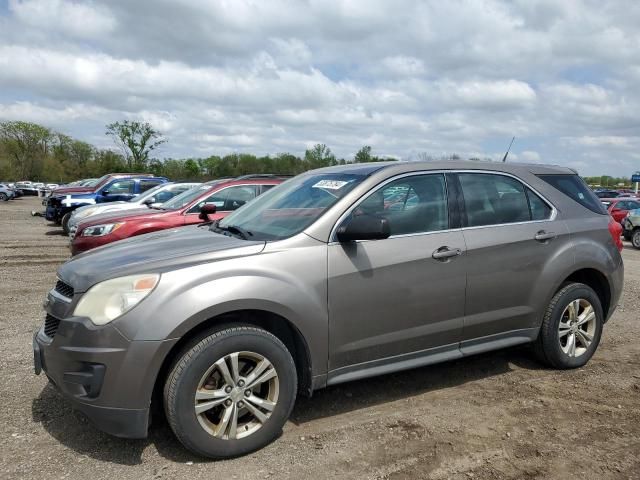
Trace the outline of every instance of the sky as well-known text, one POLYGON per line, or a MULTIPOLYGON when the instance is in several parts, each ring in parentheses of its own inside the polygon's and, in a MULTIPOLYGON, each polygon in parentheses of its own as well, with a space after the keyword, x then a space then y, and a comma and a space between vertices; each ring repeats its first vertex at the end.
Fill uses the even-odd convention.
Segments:
POLYGON ((125 119, 149 121, 169 139, 156 155, 177 158, 238 152, 260 155, 290 152, 299 155, 316 143, 326 143, 338 157, 349 159, 364 145, 370 145, 376 155, 409 160, 453 154, 501 159, 513 135, 516 139, 509 161, 555 163, 577 169, 581 174, 626 176, 640 169, 640 1, 538 0, 495 1, 333 0, 320 1, 244 0, 0 0, 0 120, 22 120, 36 122, 101 147, 115 147, 104 133, 107 123, 125 119))

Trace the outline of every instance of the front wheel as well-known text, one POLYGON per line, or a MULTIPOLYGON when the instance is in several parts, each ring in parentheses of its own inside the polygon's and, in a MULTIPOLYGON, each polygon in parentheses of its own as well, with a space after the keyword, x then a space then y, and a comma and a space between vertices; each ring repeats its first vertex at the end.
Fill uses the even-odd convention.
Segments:
POLYGON ((634 248, 639 249, 640 249, 640 228, 636 228, 633 232, 631 236, 631 241, 634 248))
POLYGON ((599 343, 603 329, 604 317, 600 300, 595 291, 583 283, 569 283, 556 293, 547 308, 535 346, 536 352, 541 361, 551 367, 561 369, 567 369, 580 367, 586 364, 595 352, 599 343))
POLYGON ((215 331, 184 349, 173 366, 166 380, 164 391, 165 412, 170 426, 182 444, 194 453, 212 458, 229 458, 245 454, 263 447, 275 439, 280 433, 294 405, 297 388, 297 373, 291 354, 280 340, 269 332, 255 327, 241 326, 215 331))
POLYGON ((4 193, 0 192, 0 201, 7 201, 9 200, 8 196, 4 193))
POLYGON ((72 214, 72 212, 69 212, 64 215, 63 216, 60 223, 63 231, 65 235, 69 235, 69 229, 68 224, 72 214))

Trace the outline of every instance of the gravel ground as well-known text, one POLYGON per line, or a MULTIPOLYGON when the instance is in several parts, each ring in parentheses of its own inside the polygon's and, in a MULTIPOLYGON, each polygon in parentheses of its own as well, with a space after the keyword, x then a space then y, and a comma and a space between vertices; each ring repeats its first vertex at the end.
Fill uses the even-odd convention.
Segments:
POLYGON ((640 313, 640 252, 627 245, 623 253, 626 265, 625 290, 618 311, 606 326, 598 353, 584 369, 569 371, 546 370, 534 361, 527 348, 517 348, 317 391, 312 399, 300 399, 280 439, 263 450, 243 458, 220 462, 204 461, 185 452, 161 418, 154 421, 148 440, 130 441, 109 437, 79 420, 59 394, 47 384, 45 376, 33 376, 31 337, 43 318, 41 302, 54 283, 56 267, 68 257, 66 241, 57 227, 28 213, 40 206, 37 198, 24 198, 0 204, 0 329, 3 346, 0 367, 0 478, 145 479, 149 478, 230 479, 275 478, 501 479, 640 479, 640 313))

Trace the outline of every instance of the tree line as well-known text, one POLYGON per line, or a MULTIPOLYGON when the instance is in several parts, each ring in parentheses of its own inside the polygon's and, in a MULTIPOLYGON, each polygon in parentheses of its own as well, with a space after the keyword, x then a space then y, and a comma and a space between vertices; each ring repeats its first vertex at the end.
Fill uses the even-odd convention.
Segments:
MULTIPOLYGON (((112 138, 119 151, 97 148, 92 145, 38 124, 19 121, 0 122, 0 180, 9 181, 27 180, 62 183, 82 178, 93 178, 112 172, 147 172, 177 180, 200 180, 256 173, 276 173, 286 175, 293 175, 312 169, 349 163, 344 158, 338 159, 326 144, 318 144, 306 150, 303 158, 287 152, 271 156, 257 156, 247 153, 235 153, 223 156, 214 155, 204 158, 168 158, 161 160, 152 156, 156 149, 168 140, 149 123, 124 120, 107 125, 105 134, 112 138)), ((364 146, 356 154, 353 162, 369 162, 394 160, 373 155, 371 146, 364 146)))
MULTIPOLYGON (((153 157, 154 152, 168 140, 149 123, 125 120, 106 125, 105 134, 112 138, 119 151, 97 148, 92 145, 38 124, 19 121, 0 122, 0 181, 13 181, 26 180, 61 183, 84 178, 95 178, 111 172, 147 172, 177 180, 202 180, 256 173, 274 173, 286 175, 295 175, 311 169, 342 164, 394 160, 373 155, 371 146, 363 146, 355 155, 353 161, 336 157, 326 144, 318 144, 306 150, 302 157, 286 152, 267 156, 258 156, 248 153, 235 153, 223 156, 213 155, 205 158, 161 159, 153 157)), ((589 185, 607 187, 627 186, 631 184, 630 177, 584 177, 589 185)), ((442 159, 461 160, 460 156, 455 154, 437 158, 421 153, 417 160, 431 160, 442 159)), ((474 157, 469 160, 481 160, 474 157)))

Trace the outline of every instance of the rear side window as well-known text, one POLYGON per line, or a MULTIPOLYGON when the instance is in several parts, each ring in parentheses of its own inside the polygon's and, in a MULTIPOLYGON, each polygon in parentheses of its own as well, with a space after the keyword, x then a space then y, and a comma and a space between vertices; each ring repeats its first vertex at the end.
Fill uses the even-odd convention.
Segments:
POLYGON ((551 218, 552 211, 551 207, 529 188, 526 189, 529 205, 531 212, 531 220, 545 220, 551 218))
POLYGON ((512 178, 501 175, 491 174, 462 173, 458 175, 462 189, 467 219, 467 226, 471 227, 522 222, 531 220, 531 214, 529 208, 529 203, 522 183, 512 178))
POLYGON ((140 183, 140 193, 142 193, 150 189, 155 187, 161 183, 164 183, 160 180, 141 180, 140 183))
POLYGON ((602 204, 598 197, 593 193, 582 179, 578 175, 562 174, 555 174, 553 175, 539 175, 538 177, 566 195, 578 203, 592 211, 599 214, 607 214, 606 208, 602 204))

